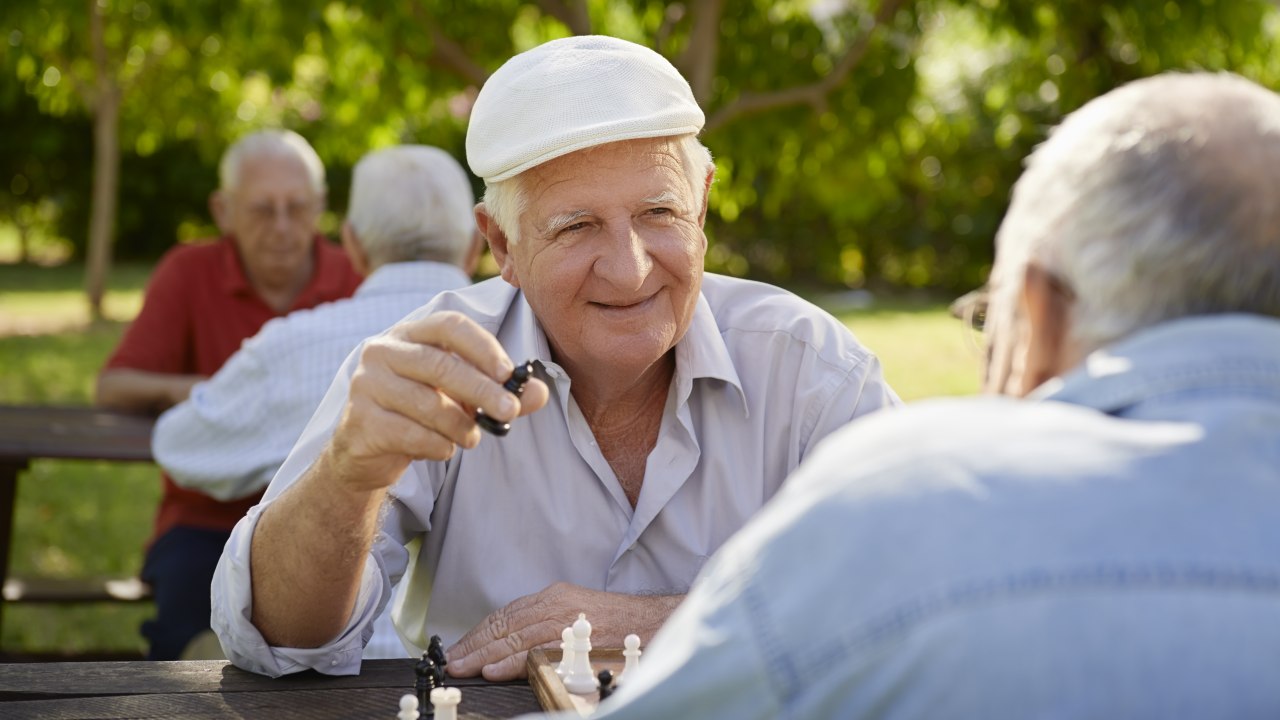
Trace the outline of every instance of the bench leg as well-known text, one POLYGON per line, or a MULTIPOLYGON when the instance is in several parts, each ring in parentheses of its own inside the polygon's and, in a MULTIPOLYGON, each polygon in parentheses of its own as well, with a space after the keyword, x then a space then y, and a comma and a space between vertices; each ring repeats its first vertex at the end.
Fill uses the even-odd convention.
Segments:
MULTIPOLYGON (((19 473, 28 467, 28 461, 0 460, 0 586, 8 578, 17 482, 19 473)), ((0 594, 0 629, 2 629, 4 599, 0 594)))

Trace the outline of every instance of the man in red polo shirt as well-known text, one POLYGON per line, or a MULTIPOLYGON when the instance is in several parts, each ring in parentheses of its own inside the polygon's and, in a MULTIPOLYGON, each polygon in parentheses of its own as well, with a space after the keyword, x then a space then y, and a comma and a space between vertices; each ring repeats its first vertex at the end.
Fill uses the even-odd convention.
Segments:
MULTIPOLYGON (((148 284, 142 309, 97 379, 97 404, 118 409, 156 413, 185 399, 196 382, 215 373, 232 354, 270 318, 350 296, 361 282, 342 250, 317 234, 316 223, 325 203, 324 170, 318 155, 302 137, 290 131, 263 131, 243 137, 228 149, 219 166, 220 189, 211 195, 209 206, 223 236, 215 242, 174 247, 162 258, 148 284)), ((229 531, 259 497, 224 503, 178 486, 164 475, 164 491, 141 577, 152 585, 158 617, 144 624, 143 633, 150 641, 149 659, 177 659, 191 639, 209 627, 209 584, 229 531)))

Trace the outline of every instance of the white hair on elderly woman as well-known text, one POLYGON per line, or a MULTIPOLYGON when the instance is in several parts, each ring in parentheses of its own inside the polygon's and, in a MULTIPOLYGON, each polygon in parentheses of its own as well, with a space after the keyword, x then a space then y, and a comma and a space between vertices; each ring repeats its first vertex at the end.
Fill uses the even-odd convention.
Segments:
POLYGON ((219 175, 220 189, 226 192, 234 192, 240 181, 240 169, 245 159, 264 157, 293 157, 301 162, 306 171, 313 191, 318 195, 323 195, 326 191, 324 166, 317 153, 307 141, 298 133, 288 130, 271 129, 255 132, 241 137, 226 150, 219 163, 219 175))
POLYGON ((1015 187, 1011 207, 997 237, 998 260, 992 276, 992 325, 1009 324, 1027 263, 1034 262, 1071 289, 1074 295, 1070 339, 1085 353, 1151 325, 1178 317, 1214 313, 1240 312, 1280 316, 1280 96, 1237 76, 1181 73, 1139 80, 1088 104, 1070 116, 1029 159, 1028 168, 1015 187))
MULTIPOLYGON (((511 243, 519 242, 519 218, 527 208, 527 199, 523 187, 523 173, 502 181, 487 183, 483 200, 487 210, 511 243)), ((709 150, 692 133, 677 137, 683 169, 690 185, 692 194, 699 204, 705 199, 704 181, 707 173, 714 169, 714 163, 709 150)))
POLYGON ((429 146, 405 145, 375 151, 362 158, 354 168, 347 219, 374 267, 386 263, 422 260, 460 264, 465 257, 474 234, 474 198, 467 175, 457 161, 445 151, 429 146))

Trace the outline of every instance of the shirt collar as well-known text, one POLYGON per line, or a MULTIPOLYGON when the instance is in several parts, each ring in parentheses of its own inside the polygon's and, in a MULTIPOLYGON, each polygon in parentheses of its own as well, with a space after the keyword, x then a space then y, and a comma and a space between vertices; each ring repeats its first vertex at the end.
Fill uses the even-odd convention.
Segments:
POLYGON ((253 290, 240 261, 234 238, 230 233, 220 237, 218 241, 223 269, 223 285, 225 292, 232 295, 251 294, 253 290))
POLYGON ((1280 319, 1244 314, 1223 314, 1187 318, 1161 323, 1090 354, 1080 366, 1066 375, 1047 382, 1030 395, 1028 399, 1060 401, 1090 407, 1109 414, 1116 414, 1132 406, 1161 395, 1196 390, 1236 389, 1280 398, 1280 319))
POLYGON ((361 284, 353 296, 363 298, 378 296, 428 291, 437 292, 461 288, 470 284, 470 278, 457 266, 446 263, 423 261, 412 261, 385 264, 375 269, 361 284))

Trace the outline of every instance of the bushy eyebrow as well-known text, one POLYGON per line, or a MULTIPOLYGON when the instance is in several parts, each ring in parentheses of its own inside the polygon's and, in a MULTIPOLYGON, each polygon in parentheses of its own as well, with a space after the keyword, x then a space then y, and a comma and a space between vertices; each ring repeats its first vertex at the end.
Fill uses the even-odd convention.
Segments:
POLYGON ((680 205, 681 201, 680 197, 670 190, 666 190, 658 194, 642 200, 642 203, 647 204, 659 205, 670 204, 680 205))
POLYGON ((582 217, 590 215, 589 211, 583 209, 579 209, 553 215, 541 224, 540 231, 544 234, 550 235, 555 233, 564 228, 573 224, 582 217))

